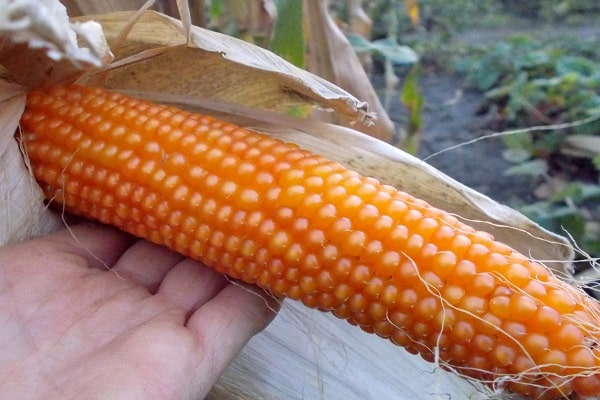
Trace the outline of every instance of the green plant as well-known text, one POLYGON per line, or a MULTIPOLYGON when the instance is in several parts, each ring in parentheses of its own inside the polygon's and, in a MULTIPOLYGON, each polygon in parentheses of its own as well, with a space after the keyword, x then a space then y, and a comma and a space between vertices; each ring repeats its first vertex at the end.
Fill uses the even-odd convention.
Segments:
POLYGON ((526 1, 518 0, 501 0, 504 10, 518 16, 539 19, 546 21, 551 21, 564 20, 570 16, 583 14, 600 11, 600 6, 596 1, 582 0, 530 0, 526 1))
POLYGON ((471 55, 460 60, 456 64, 457 71, 465 73, 467 81, 474 87, 484 93, 488 104, 496 105, 507 126, 527 125, 533 123, 553 123, 585 117, 590 111, 600 107, 600 71, 596 63, 600 56, 590 48, 580 45, 571 47, 568 40, 547 42, 535 40, 531 36, 521 35, 498 42, 489 48, 475 48, 471 55))
POLYGON ((402 103, 408 110, 407 137, 407 142, 404 149, 411 154, 417 154, 421 137, 422 120, 421 111, 424 104, 424 98, 421 93, 418 83, 419 69, 419 65, 414 65, 406 77, 400 93, 400 99, 402 103))
MULTIPOLYGON (((504 41, 499 42, 486 49, 475 49, 472 55, 461 60, 456 65, 457 70, 466 74, 467 81, 474 87, 484 93, 485 100, 482 109, 494 113, 497 128, 507 128, 546 124, 557 124, 584 118, 597 113, 600 109, 600 70, 596 63, 600 58, 596 52, 579 44, 575 47, 569 47, 569 42, 540 42, 528 36, 516 36, 504 41)), ((570 132, 558 131, 532 137, 532 153, 549 154, 556 151, 564 135, 569 133, 586 134, 593 134, 600 129, 600 122, 575 126, 570 132), (548 138, 549 134, 556 136, 548 138)))
POLYGON ((584 251, 597 258, 600 253, 600 243, 598 214, 600 210, 599 202, 600 198, 600 185, 594 184, 585 184, 581 182, 572 182, 563 187, 546 200, 520 207, 522 212, 549 230, 569 235, 573 241, 584 251))
POLYGON ((498 42, 487 48, 473 48, 471 54, 455 64, 457 71, 464 73, 471 86, 482 92, 484 99, 481 110, 492 114, 494 129, 523 128, 521 132, 504 135, 505 158, 514 164, 506 173, 540 177, 547 182, 562 180, 571 183, 559 185, 550 191, 543 200, 520 208, 527 215, 548 229, 563 234, 567 232, 581 248, 595 256, 600 255, 600 238, 598 234, 600 215, 600 189, 598 174, 600 167, 600 152, 598 146, 567 151, 567 146, 586 135, 593 137, 593 143, 600 143, 600 53, 592 41, 566 39, 549 41, 534 40, 531 36, 521 35, 498 42), (527 128, 536 125, 536 130, 527 128))

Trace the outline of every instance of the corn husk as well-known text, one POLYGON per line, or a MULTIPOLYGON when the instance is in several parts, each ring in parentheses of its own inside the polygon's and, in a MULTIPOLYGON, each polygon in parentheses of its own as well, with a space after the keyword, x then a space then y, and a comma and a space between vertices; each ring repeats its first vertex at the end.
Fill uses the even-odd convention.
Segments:
MULTIPOLYGON (((371 111, 378 115, 377 123, 367 127, 355 127, 360 131, 369 135, 387 142, 402 143, 406 137, 402 129, 397 129, 378 97, 372 85, 368 84, 369 79, 360 59, 356 54, 342 31, 328 13, 326 2, 306 0, 304 4, 308 37, 307 66, 308 70, 344 88, 354 95, 368 103, 371 111)), ((348 127, 353 127, 353 121, 342 115, 331 115, 321 115, 320 120, 329 122, 348 127)), ((356 7, 350 9, 357 13, 356 7)))
POLYGON ((295 107, 310 104, 326 110, 332 110, 357 121, 372 119, 367 110, 367 103, 361 101, 333 84, 294 66, 264 49, 219 33, 196 27, 186 27, 179 21, 159 13, 148 11, 140 16, 125 39, 120 42, 120 34, 131 19, 132 13, 120 12, 90 17, 101 24, 116 56, 116 63, 121 66, 102 73, 86 77, 86 83, 113 89, 150 90, 165 93, 207 98, 241 104, 261 109, 285 111, 295 107))
MULTIPOLYGON (((523 252, 541 260, 553 260, 560 271, 566 272, 573 252, 567 241, 544 230, 513 210, 498 204, 396 148, 351 129, 325 123, 291 118, 284 113, 293 105, 312 105, 360 121, 370 117, 362 101, 322 79, 294 67, 268 52, 232 38, 189 26, 157 12, 102 14, 77 20, 88 25, 72 25, 58 2, 47 0, 38 2, 22 0, 21 5, 38 4, 25 12, 46 13, 47 25, 57 28, 45 36, 35 34, 40 28, 30 22, 15 24, 6 13, 8 3, 0 1, 0 155, 0 195, 4 198, 2 214, 8 217, 0 237, 2 244, 50 231, 60 225, 57 217, 44 208, 40 192, 25 168, 17 143, 12 138, 22 111, 27 88, 51 82, 79 81, 196 109, 210 110, 251 128, 263 130, 335 159, 361 172, 396 186, 471 221, 523 252)), ((287 303, 273 324, 252 340, 221 378, 209 399, 322 399, 451 398, 483 398, 485 389, 412 356, 388 342, 364 333, 331 316, 305 309, 294 303, 287 303)))
POLYGON ((41 191, 26 169, 21 152, 13 136, 24 108, 27 88, 51 83, 70 82, 85 72, 110 63, 112 56, 99 24, 92 22, 81 24, 71 23, 64 7, 56 1, 48 0, 15 2, 0 0, 0 196, 3 200, 0 212, 3 223, 0 229, 0 243, 5 244, 48 232, 60 226, 59 218, 46 210, 41 191), (78 41, 87 45, 80 48, 78 41))

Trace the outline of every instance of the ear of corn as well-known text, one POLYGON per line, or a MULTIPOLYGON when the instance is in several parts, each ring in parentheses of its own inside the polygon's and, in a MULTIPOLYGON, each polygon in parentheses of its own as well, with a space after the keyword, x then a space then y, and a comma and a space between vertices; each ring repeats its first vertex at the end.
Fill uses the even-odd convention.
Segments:
POLYGON ((30 93, 22 122, 22 140, 34 174, 50 202, 61 204, 69 211, 110 224, 201 261, 230 276, 267 289, 275 295, 299 300, 308 306, 330 311, 367 331, 372 332, 459 373, 534 398, 562 398, 574 394, 584 396, 600 394, 597 304, 581 291, 557 280, 546 268, 429 204, 296 146, 211 118, 97 89, 74 86, 59 86, 30 93))

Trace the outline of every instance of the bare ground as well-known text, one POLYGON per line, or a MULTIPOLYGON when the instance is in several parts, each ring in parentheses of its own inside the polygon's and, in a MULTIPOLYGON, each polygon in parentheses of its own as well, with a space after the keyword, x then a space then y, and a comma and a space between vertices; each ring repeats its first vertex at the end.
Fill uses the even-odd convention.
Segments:
MULTIPOLYGON (((464 82, 458 78, 429 71, 422 74, 419 81, 419 87, 426 102, 421 112, 423 122, 418 157, 462 183, 503 203, 508 204, 531 200, 531 186, 535 184, 530 178, 507 176, 503 172, 511 165, 502 158, 503 144, 501 138, 484 138, 491 132, 486 127, 488 122, 485 116, 476 115, 482 96, 466 88, 464 82)), ((398 94, 393 94, 390 100, 388 112, 393 121, 402 129, 406 124, 406 112, 400 102, 398 94)), ((374 77, 375 87, 382 87, 381 77, 374 77)), ((385 97, 383 89, 379 89, 380 96, 385 97)))
MULTIPOLYGON (((511 166, 502 156, 504 145, 501 138, 486 138, 490 133, 487 117, 476 114, 483 98, 481 94, 467 88, 466 83, 460 78, 438 70, 425 68, 419 79, 419 87, 425 100, 422 115, 423 123, 419 151, 417 156, 457 180, 502 203, 514 206, 536 201, 533 190, 540 182, 534 178, 519 176, 507 176, 504 171, 511 166)), ((568 36, 574 39, 596 39, 600 41, 600 24, 586 24, 579 26, 539 24, 519 20, 512 25, 464 32, 454 38, 454 42, 466 45, 471 44, 482 45, 489 44, 516 34, 525 34, 544 39, 560 36, 568 36)), ((390 95, 388 111, 391 117, 400 129, 405 128, 407 119, 406 110, 399 100, 399 93, 390 95)), ((385 99, 382 76, 376 74, 373 78, 373 83, 381 97, 385 99)))

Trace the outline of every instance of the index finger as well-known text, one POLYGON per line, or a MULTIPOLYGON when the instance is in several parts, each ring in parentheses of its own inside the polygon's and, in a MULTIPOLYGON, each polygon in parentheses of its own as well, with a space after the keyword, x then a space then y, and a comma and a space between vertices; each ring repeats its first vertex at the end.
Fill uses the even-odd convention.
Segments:
POLYGON ((138 240, 132 236, 115 228, 105 225, 93 222, 84 222, 68 227, 40 239, 46 241, 53 246, 54 250, 81 257, 88 266, 103 269, 110 269, 127 249, 138 240))
POLYGON ((257 288, 235 283, 229 283, 213 298, 193 313, 185 325, 196 335, 199 346, 198 350, 205 363, 210 363, 211 365, 199 365, 199 372, 205 376, 199 378, 216 381, 218 377, 252 337, 267 326, 275 317, 280 305, 278 301, 265 292, 257 288), (212 376, 206 376, 208 371, 212 376))

